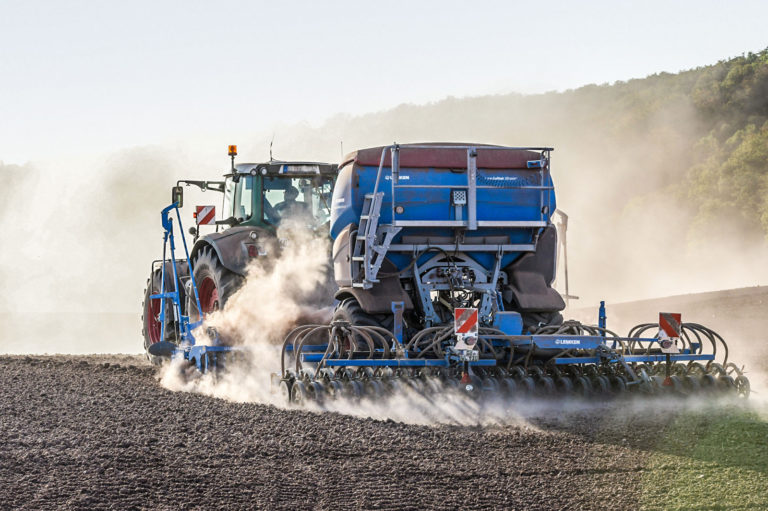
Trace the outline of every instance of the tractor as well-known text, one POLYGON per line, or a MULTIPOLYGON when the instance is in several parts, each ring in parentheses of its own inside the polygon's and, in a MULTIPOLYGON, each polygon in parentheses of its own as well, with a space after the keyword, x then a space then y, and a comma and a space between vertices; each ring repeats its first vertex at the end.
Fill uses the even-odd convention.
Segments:
POLYGON ((163 225, 165 229, 165 241, 162 259, 153 261, 143 300, 142 331, 145 350, 150 361, 157 365, 191 333, 190 325, 198 324, 206 315, 223 308, 227 301, 245 281, 249 264, 255 260, 264 261, 280 257, 281 247, 276 230, 286 218, 299 219, 315 231, 328 232, 331 209, 331 195, 338 165, 318 162, 270 160, 262 163, 235 163, 236 146, 229 146, 230 168, 221 181, 179 180, 172 189, 172 204, 163 211, 163 225), (223 216, 217 220, 214 206, 197 206, 194 216, 197 226, 190 228, 191 250, 187 250, 187 241, 183 232, 176 232, 181 237, 186 257, 176 259, 173 223, 173 211, 177 214, 178 231, 182 228, 179 208, 183 207, 185 186, 194 186, 205 192, 221 193, 223 216), (203 234, 204 228, 212 231, 203 234))

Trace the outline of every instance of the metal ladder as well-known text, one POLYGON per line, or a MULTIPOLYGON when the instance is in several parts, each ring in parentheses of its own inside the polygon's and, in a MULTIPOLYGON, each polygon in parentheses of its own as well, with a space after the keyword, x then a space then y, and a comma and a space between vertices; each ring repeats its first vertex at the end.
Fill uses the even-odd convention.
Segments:
POLYGON ((376 276, 384 258, 385 251, 377 250, 376 240, 381 207, 384 192, 365 194, 352 256, 353 287, 370 288, 375 283, 379 282, 376 276))

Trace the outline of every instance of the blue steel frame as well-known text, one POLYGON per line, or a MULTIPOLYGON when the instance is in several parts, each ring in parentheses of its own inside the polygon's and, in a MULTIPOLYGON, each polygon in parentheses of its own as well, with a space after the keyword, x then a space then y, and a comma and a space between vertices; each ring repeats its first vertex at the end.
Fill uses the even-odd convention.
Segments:
POLYGON ((149 299, 161 299, 160 311, 161 335, 161 341, 165 339, 166 317, 166 301, 170 298, 180 344, 171 355, 173 359, 180 358, 194 362, 198 370, 205 372, 219 364, 219 354, 236 350, 231 347, 218 345, 218 335, 213 335, 214 345, 197 345, 192 332, 204 322, 202 320, 191 322, 188 314, 185 315, 181 304, 180 281, 175 254, 176 247, 174 237, 174 230, 173 219, 170 215, 171 211, 175 211, 184 250, 184 256, 190 272, 191 285, 194 295, 198 311, 202 310, 197 287, 192 269, 187 243, 183 233, 183 229, 178 202, 174 202, 161 211, 161 220, 164 231, 163 260, 162 258, 160 293, 151 295, 149 299), (173 291, 165 291, 167 261, 171 263, 173 283, 173 291), (168 257, 168 248, 170 248, 170 257, 168 257))
MULTIPOLYGON (((501 341, 495 336, 479 336, 490 340, 497 339, 492 343, 497 347, 532 347, 544 350, 564 350, 568 349, 595 350, 601 347, 607 347, 606 341, 632 341, 658 343, 660 339, 652 338, 641 338, 559 335, 534 335, 530 336, 507 336, 501 341)), ((324 365, 330 367, 391 367, 395 368, 408 367, 452 367, 452 357, 448 354, 445 359, 325 359, 324 365)), ((629 363, 642 363, 665 362, 667 356, 663 354, 626 355, 610 350, 603 354, 592 357, 560 357, 552 359, 555 365, 584 364, 597 364, 602 362, 615 363, 622 361, 629 363)), ((694 345, 694 349, 685 349, 679 354, 670 355, 671 362, 696 361, 713 361, 715 356, 711 354, 698 353, 700 346, 694 345)), ((311 363, 320 363, 328 345, 305 345, 302 349, 302 362, 311 363)), ((472 366, 497 366, 497 359, 481 359, 468 363, 472 366)), ((285 347, 289 353, 294 347, 290 344, 285 347)))
MULTIPOLYGON (((597 356, 557 356, 548 361, 557 365, 616 363, 644 363, 667 362, 667 354, 649 353, 653 344, 661 341, 657 338, 601 336, 589 335, 479 335, 496 347, 511 349, 527 348, 526 352, 540 350, 567 352, 571 350, 595 351, 597 356), (624 344, 628 342, 640 343, 640 348, 631 354, 624 354, 624 344), (637 354, 637 351, 645 351, 645 354, 637 354)), ((458 366, 459 359, 447 349, 445 358, 421 359, 408 358, 406 351, 401 358, 338 359, 324 357, 328 344, 320 345, 304 345, 300 356, 302 362, 320 364, 329 367, 373 367, 408 368, 425 367, 444 368, 458 366)), ((702 353, 702 343, 691 342, 681 353, 669 355, 669 362, 710 361, 715 360, 715 355, 702 353)), ((397 322, 402 320, 401 304, 393 302, 392 307, 395 318, 395 339, 391 348, 391 353, 397 353, 395 344, 402 346, 402 325, 397 322)), ((495 359, 481 359, 469 362, 470 366, 494 367, 499 362, 495 359)), ((599 324, 601 329, 605 329, 607 322, 605 303, 600 301, 599 324)), ((286 347, 287 352, 293 352, 293 345, 289 343, 286 347)))

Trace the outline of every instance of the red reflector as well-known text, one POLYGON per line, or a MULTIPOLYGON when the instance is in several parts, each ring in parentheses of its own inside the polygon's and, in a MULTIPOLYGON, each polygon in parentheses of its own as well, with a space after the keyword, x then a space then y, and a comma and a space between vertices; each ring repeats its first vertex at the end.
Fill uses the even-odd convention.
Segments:
POLYGON ((258 252, 256 246, 254 245, 248 245, 248 253, 249 257, 256 257, 258 256, 258 252))

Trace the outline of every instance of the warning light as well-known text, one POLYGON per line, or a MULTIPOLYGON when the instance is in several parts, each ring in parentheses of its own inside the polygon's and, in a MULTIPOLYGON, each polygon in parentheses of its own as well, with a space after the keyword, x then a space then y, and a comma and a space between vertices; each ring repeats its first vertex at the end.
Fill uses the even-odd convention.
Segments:
POLYGON ((237 146, 235 145, 229 145, 228 148, 228 155, 231 156, 236 156, 237 154, 237 146))

